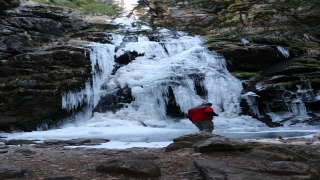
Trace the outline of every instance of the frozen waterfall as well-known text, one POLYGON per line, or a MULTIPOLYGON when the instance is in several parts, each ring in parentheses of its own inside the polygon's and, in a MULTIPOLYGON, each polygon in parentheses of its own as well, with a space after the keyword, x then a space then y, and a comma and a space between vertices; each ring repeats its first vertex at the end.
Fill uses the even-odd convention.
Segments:
POLYGON ((226 68, 225 59, 219 55, 208 50, 204 47, 201 37, 195 36, 188 36, 183 33, 172 32, 163 28, 157 32, 157 36, 164 37, 157 41, 150 41, 148 37, 144 35, 127 36, 120 32, 112 34, 113 38, 113 45, 105 45, 94 43, 89 45, 92 65, 93 82, 91 86, 87 85, 85 89, 79 92, 74 93, 70 92, 63 96, 63 108, 70 110, 85 102, 91 109, 96 106, 99 99, 99 94, 107 94, 99 89, 104 82, 109 92, 115 89, 130 87, 134 101, 121 110, 115 113, 125 119, 138 120, 146 124, 152 119, 156 120, 167 120, 166 113, 166 108, 168 89, 172 89, 177 104, 180 108, 182 113, 186 113, 187 110, 205 101, 212 102, 214 110, 218 113, 224 116, 234 116, 240 113, 239 99, 242 88, 241 82, 230 74, 226 68), (135 52, 141 55, 137 57, 131 62, 121 67, 113 74, 111 74, 114 64, 115 58, 131 52, 135 52), (200 96, 196 93, 195 84, 199 84, 206 89, 207 95, 200 96), (135 112, 133 117, 132 112, 135 112))
MULTIPOLYGON (((85 46, 90 52, 90 58, 92 62, 92 77, 81 91, 65 93, 62 98, 62 107, 70 111, 82 107, 86 107, 74 116, 75 121, 67 123, 57 129, 11 134, 8 139, 37 139, 41 140, 50 139, 95 138, 107 138, 113 141, 132 142, 149 142, 170 141, 178 136, 199 131, 186 117, 173 119, 167 115, 167 104, 169 100, 169 90, 182 114, 189 109, 205 101, 212 102, 214 111, 220 115, 214 118, 214 133, 231 137, 254 138, 280 135, 271 131, 265 124, 250 116, 238 116, 241 111, 239 100, 241 96, 242 83, 228 72, 225 59, 220 55, 210 51, 204 46, 202 38, 198 36, 190 36, 182 32, 175 32, 165 29, 151 30, 147 25, 128 18, 119 18, 110 22, 120 25, 120 29, 111 33, 113 43, 107 44, 92 43, 85 46), (96 112, 92 114, 93 110, 104 96, 113 93, 122 88, 130 89, 133 100, 124 104, 122 108, 116 111, 96 112), (130 57, 128 62, 120 65, 115 59, 123 56, 130 57), (198 93, 200 86, 205 93, 198 93)), ((285 130, 281 129, 281 135, 285 137, 285 130)), ((297 134, 290 129, 288 133, 297 134)))
POLYGON ((92 77, 91 84, 89 80, 85 85, 85 88, 78 92, 70 92, 63 94, 62 99, 62 108, 71 111, 77 109, 77 107, 84 105, 86 107, 83 112, 79 112, 75 117, 76 121, 85 120, 91 117, 92 113, 92 110, 97 104, 100 99, 100 89, 104 79, 112 72, 114 64, 114 50, 115 46, 106 44, 101 44, 93 43, 87 46, 90 52, 90 56, 92 73, 92 77))

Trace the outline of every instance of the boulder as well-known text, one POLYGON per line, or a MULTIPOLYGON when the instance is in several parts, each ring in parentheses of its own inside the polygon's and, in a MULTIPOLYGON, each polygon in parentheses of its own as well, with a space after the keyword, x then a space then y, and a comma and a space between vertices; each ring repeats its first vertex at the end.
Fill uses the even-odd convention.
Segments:
POLYGON ((213 133, 203 132, 194 132, 196 133, 187 134, 174 139, 173 140, 174 143, 183 141, 192 143, 196 143, 210 138, 213 137, 219 137, 219 135, 211 134, 213 133))
POLYGON ((168 152, 177 150, 185 148, 192 148, 192 145, 196 143, 207 139, 213 137, 218 136, 211 133, 203 132, 195 132, 197 133, 193 133, 181 136, 177 138, 173 139, 173 143, 170 144, 166 147, 165 152, 168 152))
POLYGON ((132 176, 143 177, 156 177, 161 176, 161 170, 155 164, 148 160, 135 159, 129 158, 112 158, 104 161, 99 164, 96 168, 97 171, 103 173, 111 173, 109 172, 115 173, 119 173, 132 176))
POLYGON ((192 148, 193 143, 192 142, 184 141, 178 141, 180 142, 175 142, 170 144, 165 148, 165 152, 168 152, 177 150, 187 148, 192 148))
POLYGON ((197 152, 206 153, 210 152, 219 151, 226 151, 243 150, 247 150, 252 149, 256 146, 241 139, 233 138, 229 138, 222 136, 216 135, 216 136, 199 142, 194 144, 193 147, 196 153, 197 152))
POLYGON ((0 175, 1 179, 14 179, 23 177, 25 172, 26 172, 26 171, 20 168, 13 165, 5 164, 0 164, 0 175))
POLYGON ((293 160, 292 156, 279 154, 278 153, 270 152, 265 150, 261 150, 257 149, 259 150, 255 150, 243 156, 244 158, 251 159, 265 160, 272 161, 291 161, 293 160))
POLYGON ((194 161, 194 165, 200 170, 204 173, 206 179, 245 179, 256 180, 267 179, 271 180, 286 179, 312 179, 320 176, 319 174, 315 175, 311 175, 309 171, 316 171, 316 169, 310 169, 310 166, 307 164, 298 162, 282 161, 278 161, 258 160, 242 158, 212 158, 208 159, 199 159, 194 161))
POLYGON ((320 133, 317 133, 312 136, 315 138, 316 138, 320 139, 320 133))

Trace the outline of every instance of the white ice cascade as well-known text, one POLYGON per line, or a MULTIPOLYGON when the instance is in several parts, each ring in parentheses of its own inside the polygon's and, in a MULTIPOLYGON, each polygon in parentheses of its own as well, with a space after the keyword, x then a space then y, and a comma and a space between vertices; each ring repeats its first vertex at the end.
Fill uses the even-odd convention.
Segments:
POLYGON ((301 85, 297 85, 297 90, 296 92, 292 92, 282 87, 283 92, 285 93, 279 94, 280 99, 284 99, 284 103, 286 110, 286 112, 276 114, 274 113, 268 113, 271 117, 273 122, 281 121, 284 119, 289 119, 283 124, 285 127, 294 124, 298 122, 302 122, 309 119, 310 118, 307 112, 307 110, 303 100, 306 99, 310 98, 314 96, 313 91, 310 84, 306 83, 308 84, 301 85), (294 95, 293 97, 289 98, 288 93, 290 96, 294 95))
MULTIPOLYGON (((185 113, 191 108, 205 101, 211 101, 214 109, 221 116, 237 116, 240 112, 239 98, 242 90, 242 85, 240 81, 230 74, 226 68, 225 59, 221 56, 208 50, 203 44, 203 39, 198 36, 189 36, 181 32, 173 32, 163 29, 156 32, 157 37, 161 37, 159 41, 150 41, 147 35, 135 33, 134 42, 128 42, 127 36, 121 30, 112 32, 113 40, 111 45, 106 45, 94 43, 89 45, 90 53, 90 58, 92 62, 92 83, 87 83, 85 88, 79 92, 69 92, 63 95, 63 108, 71 110, 76 108, 84 103, 88 107, 86 116, 81 115, 81 119, 89 119, 93 108, 97 105, 101 95, 105 95, 118 89, 127 87, 130 88, 134 101, 126 105, 125 108, 119 110, 113 115, 104 115, 116 118, 142 121, 146 125, 149 118, 155 121, 171 119, 166 116, 166 105, 169 99, 168 90, 172 89, 175 100, 181 111, 185 113), (128 64, 121 67, 112 75, 115 57, 119 57, 131 52, 135 52, 142 56, 137 57, 128 64), (207 93, 207 95, 197 95, 196 85, 200 85, 207 93), (100 90, 103 83, 105 90, 100 90)), ((138 31, 133 27, 128 27, 130 23, 123 23, 123 28, 126 32, 131 31, 138 31)), ((152 30, 142 26, 150 33, 154 33, 152 30)), ((132 22, 132 20, 127 19, 126 22, 132 22)), ((117 22, 117 19, 112 22, 117 22)))
POLYGON ((307 33, 303 34, 303 39, 306 41, 310 41, 316 39, 314 37, 307 33))
POLYGON ((245 45, 250 43, 246 38, 242 38, 240 39, 241 43, 245 45))
POLYGON ((286 58, 288 58, 290 56, 290 52, 286 49, 281 46, 277 46, 278 51, 286 58))
POLYGON ((310 84, 307 84, 306 88, 301 85, 297 85, 297 92, 296 97, 292 100, 291 107, 291 112, 293 112, 293 114, 298 115, 302 117, 301 119, 308 119, 309 117, 307 113, 307 110, 304 103, 303 104, 303 99, 307 99, 312 97, 314 96, 313 91, 310 84))
POLYGON ((90 55, 92 73, 92 78, 87 81, 85 85, 85 88, 80 91, 76 92, 72 92, 70 91, 64 94, 62 98, 62 108, 71 111, 84 104, 87 108, 85 110, 85 115, 80 116, 87 116, 80 119, 85 119, 90 118, 92 110, 97 104, 99 102, 100 98, 99 92, 100 88, 104 81, 104 79, 108 77, 112 70, 114 65, 114 52, 115 46, 113 45, 94 43, 92 43, 86 46, 89 51, 90 55))
MULTIPOLYGON (((309 117, 308 116, 307 111, 302 99, 307 98, 312 96, 313 95, 309 94, 313 92, 306 89, 303 90, 302 87, 304 86, 300 85, 297 85, 297 90, 296 94, 295 92, 291 93, 296 95, 290 100, 292 101, 286 102, 287 111, 292 113, 294 115, 298 116, 300 120, 304 120, 309 117)), ((285 98, 284 96, 283 98, 285 98)))
POLYGON ((242 95, 242 96, 246 101, 248 103, 249 109, 251 114, 255 115, 255 117, 259 118, 263 117, 260 115, 257 99, 255 98, 259 97, 256 93, 252 92, 248 92, 242 95))
POLYGON ((145 115, 147 114, 154 119, 163 120, 167 119, 166 114, 166 104, 168 101, 168 89, 172 89, 176 103, 185 114, 189 109, 205 101, 209 101, 213 103, 213 108, 223 116, 234 115, 240 113, 239 99, 242 89, 242 85, 240 81, 230 74, 226 68, 225 59, 219 55, 208 50, 203 44, 202 38, 197 36, 191 36, 181 33, 177 37, 177 31, 173 37, 173 33, 168 30, 162 30, 158 32, 159 37, 165 37, 156 42, 150 41, 145 35, 138 35, 138 42, 122 42, 123 35, 114 35, 114 44, 120 45, 115 54, 119 57, 129 52, 134 52, 144 55, 138 57, 127 65, 120 68, 117 71, 106 83, 108 90, 127 87, 131 88, 132 94, 135 100, 124 109, 117 112, 121 117, 131 111, 135 111, 129 119, 135 119, 141 121, 141 116, 135 117, 139 113, 145 115), (195 88, 195 84, 200 84, 209 94, 205 97, 198 95, 195 88))

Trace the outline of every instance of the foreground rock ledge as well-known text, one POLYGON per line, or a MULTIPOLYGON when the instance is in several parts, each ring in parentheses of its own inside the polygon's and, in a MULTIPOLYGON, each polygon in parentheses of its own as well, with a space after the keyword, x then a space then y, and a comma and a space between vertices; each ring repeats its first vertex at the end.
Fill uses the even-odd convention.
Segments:
MULTIPOLYGON (((27 142, 19 146, 0 145, 1 152, 0 157, 1 172, 0 177, 24 179, 137 179, 152 179, 157 180, 180 179, 191 179, 195 180, 214 179, 224 179, 228 180, 243 179, 258 179, 256 180, 269 179, 274 180, 287 179, 291 180, 308 179, 312 180, 320 179, 320 143, 318 138, 308 139, 301 138, 283 139, 275 139, 268 141, 244 141, 240 139, 232 138, 206 133, 199 132, 186 135, 174 139, 172 144, 165 148, 142 148, 116 149, 82 148, 79 142, 79 148, 65 148, 66 142, 57 140, 52 143, 37 143, 36 145, 30 146, 28 141, 20 141, 20 143, 27 142)), ((89 142, 89 140, 81 139, 81 142, 89 142)))

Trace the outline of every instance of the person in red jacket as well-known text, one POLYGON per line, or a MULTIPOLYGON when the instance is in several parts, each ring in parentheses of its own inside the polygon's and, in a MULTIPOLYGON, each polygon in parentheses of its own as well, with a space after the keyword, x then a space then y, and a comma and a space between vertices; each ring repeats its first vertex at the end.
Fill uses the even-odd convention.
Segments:
POLYGON ((210 132, 210 134, 213 130, 214 129, 213 116, 218 116, 211 107, 213 105, 210 103, 204 103, 202 104, 197 106, 193 108, 188 110, 188 112, 187 116, 192 123, 200 130, 198 131, 210 132))

